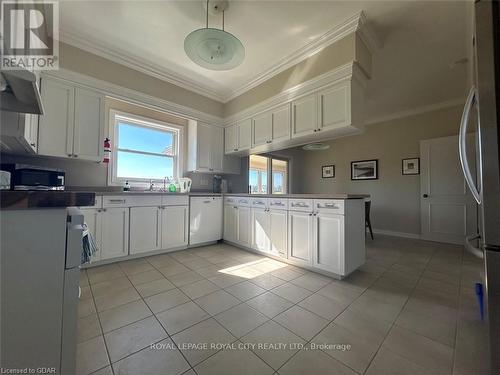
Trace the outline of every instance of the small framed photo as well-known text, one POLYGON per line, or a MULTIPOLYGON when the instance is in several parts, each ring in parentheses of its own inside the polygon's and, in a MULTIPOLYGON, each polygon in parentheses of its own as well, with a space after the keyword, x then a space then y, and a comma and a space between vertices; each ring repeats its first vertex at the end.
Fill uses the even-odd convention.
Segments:
POLYGON ((373 180, 378 179, 378 158, 373 160, 367 160, 355 161, 351 162, 351 180, 373 180))
POLYGON ((330 165, 326 166, 322 166, 322 178, 334 178, 335 176, 335 165, 330 165))
POLYGON ((402 174, 405 175, 416 175, 420 174, 420 158, 411 158, 407 159, 403 159, 402 162, 402 174))

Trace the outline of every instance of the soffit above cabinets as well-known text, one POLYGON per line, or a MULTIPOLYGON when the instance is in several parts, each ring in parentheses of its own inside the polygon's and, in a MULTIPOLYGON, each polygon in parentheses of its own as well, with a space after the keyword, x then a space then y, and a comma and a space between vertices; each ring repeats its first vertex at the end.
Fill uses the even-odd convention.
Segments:
MULTIPOLYGON (((233 1, 227 15, 226 30, 234 34, 244 43, 247 53, 245 61, 236 69, 224 72, 212 72, 197 66, 188 59, 183 50, 183 38, 191 31, 203 25, 204 15, 202 1, 107 1, 103 2, 70 1, 61 3, 61 31, 62 41, 222 102, 226 102, 252 88, 304 58, 313 56, 318 50, 364 24, 375 33, 365 33, 365 43, 371 45, 374 53, 373 78, 368 87, 367 106, 369 116, 378 116, 447 101, 463 96, 466 87, 467 65, 449 67, 459 58, 468 57, 467 32, 470 5, 466 2, 448 2, 390 1, 386 2, 364 1, 233 1), (363 18, 361 11, 365 14, 369 21, 363 18)), ((220 19, 210 16, 209 24, 219 28, 220 19)))

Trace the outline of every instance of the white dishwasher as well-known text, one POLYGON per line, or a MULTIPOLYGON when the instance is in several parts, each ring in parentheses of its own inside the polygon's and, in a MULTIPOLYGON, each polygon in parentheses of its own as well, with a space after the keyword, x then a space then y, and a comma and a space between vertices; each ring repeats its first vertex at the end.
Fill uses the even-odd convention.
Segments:
POLYGON ((190 229, 189 244, 194 245, 214 242, 222 239, 223 213, 223 200, 221 196, 190 196, 190 229))

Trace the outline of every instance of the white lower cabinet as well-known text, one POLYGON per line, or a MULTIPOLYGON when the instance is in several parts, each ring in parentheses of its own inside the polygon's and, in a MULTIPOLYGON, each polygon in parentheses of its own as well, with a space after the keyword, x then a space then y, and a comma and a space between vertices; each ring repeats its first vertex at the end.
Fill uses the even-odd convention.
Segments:
POLYGON ((161 223, 161 211, 160 207, 132 207, 130 210, 130 254, 134 254, 156 250, 160 249, 161 241, 161 233, 160 229, 161 223))
MULTIPOLYGON (((88 229, 94 240, 98 248, 101 249, 102 228, 101 221, 101 213, 102 209, 88 208, 90 209, 83 209, 81 210, 84 216, 84 221, 87 225, 88 229)), ((96 251, 98 252, 94 253, 91 260, 93 261, 97 261, 101 259, 101 251, 96 251)))
POLYGON ((270 252, 271 241, 270 238, 270 217, 267 209, 261 208, 252 208, 251 211, 252 242, 252 247, 260 251, 268 253, 270 252))
POLYGON ((343 256, 344 250, 344 215, 321 213, 314 214, 314 229, 313 227, 314 237, 313 266, 320 269, 341 275, 344 273, 343 265, 344 261, 343 256))
POLYGON ((287 211, 281 210, 275 210, 271 209, 268 211, 270 227, 269 229, 270 245, 270 250, 271 254, 275 255, 279 255, 281 257, 287 257, 287 240, 288 225, 287 227, 288 218, 287 211))
POLYGON ((106 208, 102 209, 101 218, 101 260, 118 257, 127 256, 129 253, 129 245, 128 241, 129 237, 129 208, 123 208, 106 208))
POLYGON ((223 237, 228 241, 233 242, 237 242, 238 236, 238 208, 232 204, 227 204, 227 202, 224 206, 224 228, 223 237))
POLYGON ((288 234, 289 238, 288 255, 288 259, 298 263, 301 263, 308 266, 312 265, 313 230, 313 218, 312 213, 293 211, 289 211, 288 216, 288 234))
POLYGON ((237 232, 238 234, 237 238, 237 242, 241 244, 250 246, 251 242, 251 230, 250 211, 250 207, 239 206, 241 207, 237 207, 237 218, 238 216, 237 222, 238 228, 237 232))
POLYGON ((177 248, 187 246, 188 242, 188 230, 189 206, 166 206, 161 209, 161 248, 164 249, 177 248))

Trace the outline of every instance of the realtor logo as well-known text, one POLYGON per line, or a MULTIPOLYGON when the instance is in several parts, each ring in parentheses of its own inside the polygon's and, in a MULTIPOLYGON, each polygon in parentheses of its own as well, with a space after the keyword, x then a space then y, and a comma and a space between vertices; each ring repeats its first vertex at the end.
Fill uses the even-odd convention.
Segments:
POLYGON ((59 10, 57 1, 24 1, 2 0, 1 5, 1 58, 0 65, 1 69, 10 70, 26 69, 31 70, 53 70, 58 69, 59 37, 59 10))

